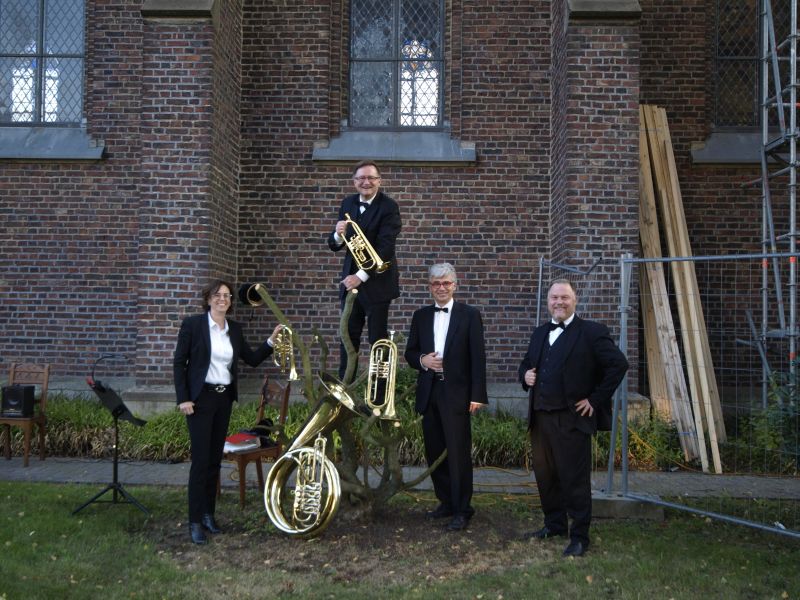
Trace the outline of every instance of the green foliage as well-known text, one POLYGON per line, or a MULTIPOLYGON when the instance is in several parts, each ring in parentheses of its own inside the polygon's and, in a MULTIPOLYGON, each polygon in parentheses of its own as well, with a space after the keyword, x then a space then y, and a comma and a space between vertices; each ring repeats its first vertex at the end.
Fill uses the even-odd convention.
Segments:
MULTIPOLYGON (((650 419, 629 423, 628 452, 628 459, 630 468, 640 470, 663 470, 684 463, 683 456, 677 431, 674 425, 655 413, 650 419)), ((595 437, 593 453, 596 468, 606 467, 610 448, 610 432, 599 432, 595 437)), ((621 466, 621 431, 618 431, 615 446, 615 466, 621 466)))

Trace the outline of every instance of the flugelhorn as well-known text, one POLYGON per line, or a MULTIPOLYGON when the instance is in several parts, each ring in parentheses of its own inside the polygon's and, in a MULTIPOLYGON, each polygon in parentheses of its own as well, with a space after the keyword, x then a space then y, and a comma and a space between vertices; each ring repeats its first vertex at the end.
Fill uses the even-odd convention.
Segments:
POLYGON ((338 510, 341 494, 340 479, 336 467, 325 454, 325 435, 335 427, 338 418, 345 409, 362 416, 368 416, 370 412, 368 408, 356 402, 337 379, 324 373, 320 379, 330 394, 322 400, 295 437, 287 451, 274 464, 267 475, 264 491, 264 501, 268 516, 277 529, 286 534, 303 538, 316 536, 325 530, 338 510), (293 489, 289 486, 291 475, 296 472, 293 489), (308 445, 313 439, 313 446, 308 445))
POLYGON ((273 340, 274 346, 273 348, 274 352, 273 356, 275 365, 279 367, 282 373, 289 373, 288 379, 291 381, 298 380, 298 375, 296 369, 293 340, 293 333, 289 326, 283 325, 273 340))
POLYGON ((377 273, 381 273, 388 269, 390 265, 389 261, 384 262, 377 253, 357 223, 351 219, 349 213, 345 213, 346 221, 352 228, 354 233, 351 237, 344 236, 344 241, 351 253, 359 269, 366 271, 374 270, 377 273))
POLYGON ((371 347, 365 400, 368 406, 378 412, 378 416, 382 419, 396 420, 396 415, 394 403, 395 397, 395 382, 397 366, 398 349, 393 340, 395 331, 390 331, 388 339, 377 340, 371 347))

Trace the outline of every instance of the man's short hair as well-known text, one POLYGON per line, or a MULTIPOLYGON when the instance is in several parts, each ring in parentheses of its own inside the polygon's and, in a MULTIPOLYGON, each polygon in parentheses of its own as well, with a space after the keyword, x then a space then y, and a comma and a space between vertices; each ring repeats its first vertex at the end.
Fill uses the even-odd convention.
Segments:
POLYGON ((577 295, 577 291, 573 283, 569 280, 565 278, 559 278, 552 280, 548 288, 548 292, 554 285, 560 284, 569 286, 572 290, 575 295, 577 295))
POLYGON ((360 169, 367 166, 371 166, 374 167, 380 177, 381 174, 379 166, 374 161, 368 160, 362 160, 355 165, 352 172, 353 177, 358 171, 360 169))
POLYGON ((450 276, 452 276, 453 282, 457 281, 456 271, 452 264, 445 262, 432 265, 429 270, 429 280, 450 276))

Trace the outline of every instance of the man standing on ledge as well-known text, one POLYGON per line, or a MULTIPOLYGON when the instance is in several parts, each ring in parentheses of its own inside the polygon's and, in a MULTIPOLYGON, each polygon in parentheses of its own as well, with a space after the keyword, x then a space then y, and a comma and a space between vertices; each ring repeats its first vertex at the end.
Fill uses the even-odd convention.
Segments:
MULTIPOLYGON (((341 273, 340 289, 341 305, 343 309, 346 295, 350 290, 357 289, 358 294, 348 321, 348 334, 354 346, 358 350, 365 321, 367 322, 369 343, 388 337, 388 312, 391 301, 399 296, 399 273, 395 255, 395 243, 401 229, 401 220, 398 205, 392 198, 380 191, 381 177, 377 164, 371 161, 361 161, 354 167, 353 182, 357 193, 346 197, 341 204, 335 229, 328 238, 328 245, 332 251, 346 250, 341 273), (355 221, 382 261, 389 263, 389 268, 379 273, 372 265, 368 270, 359 268, 345 243, 345 236, 352 237, 353 230, 347 231, 346 212, 355 221)), ((343 342, 340 346, 339 378, 344 379, 347 363, 347 354, 343 342)))
POLYGON ((536 328, 531 337, 527 352, 518 370, 523 389, 529 392, 529 426, 533 455, 533 468, 544 514, 544 527, 525 536, 534 539, 543 539, 555 536, 569 536, 570 542, 563 552, 563 556, 582 556, 588 548, 592 504, 591 493, 591 437, 598 429, 609 430, 611 423, 611 397, 623 379, 628 367, 627 359, 612 340, 608 328, 600 323, 582 319, 575 315, 577 299, 574 287, 567 279, 556 279, 550 286, 547 300, 551 321, 536 328), (573 523, 568 527, 568 516, 573 523))
POLYGON ((446 528, 451 531, 465 530, 474 512, 471 503, 473 488, 471 429, 470 415, 487 403, 484 337, 481 315, 478 309, 452 299, 456 288, 456 273, 454 267, 447 262, 430 267, 428 283, 435 303, 415 311, 404 356, 411 367, 418 370, 415 410, 422 415, 422 426, 427 464, 432 465, 446 449, 448 455, 431 474, 435 494, 441 503, 426 515, 429 519, 452 518, 446 528))

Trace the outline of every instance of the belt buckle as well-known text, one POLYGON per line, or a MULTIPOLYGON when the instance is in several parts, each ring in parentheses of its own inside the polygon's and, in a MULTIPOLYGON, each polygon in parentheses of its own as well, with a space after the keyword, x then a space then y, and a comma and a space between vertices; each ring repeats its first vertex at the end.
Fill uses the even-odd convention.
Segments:
POLYGON ((214 392, 221 393, 225 392, 227 385, 217 384, 213 386, 214 392))

